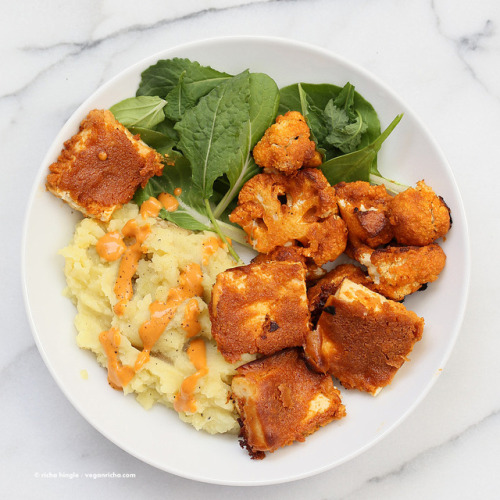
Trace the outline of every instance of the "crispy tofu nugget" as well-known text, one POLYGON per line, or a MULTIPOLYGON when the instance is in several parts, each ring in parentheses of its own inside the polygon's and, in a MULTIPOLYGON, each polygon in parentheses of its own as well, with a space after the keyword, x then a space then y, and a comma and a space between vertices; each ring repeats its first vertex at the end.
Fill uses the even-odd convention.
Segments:
POLYGON ((311 259, 320 266, 329 261, 335 260, 345 250, 347 239, 347 230, 345 224, 339 216, 335 192, 321 172, 316 169, 301 169, 295 176, 291 177, 280 174, 259 174, 250 179, 243 187, 239 194, 238 205, 229 217, 231 221, 240 225, 246 232, 249 243, 260 253, 271 253, 276 247, 298 246, 302 255, 311 259))
POLYGON ((253 154, 256 164, 262 167, 272 168, 287 174, 291 174, 295 172, 303 166, 308 167, 318 167, 323 162, 320 153, 315 150, 316 144, 309 139, 310 135, 310 130, 302 114, 296 111, 289 111, 284 115, 277 116, 276 123, 267 129, 263 137, 253 149, 253 154))
POLYGON ((340 392, 334 387, 331 377, 310 371, 301 356, 298 349, 288 349, 272 356, 257 360, 239 367, 232 381, 232 394, 241 418, 241 435, 243 439, 242 446, 246 447, 253 458, 261 459, 265 456, 264 452, 272 452, 281 447, 291 444, 295 441, 304 441, 306 437, 331 421, 345 416, 345 406, 341 403, 340 392))
POLYGON ((330 271, 312 287, 308 289, 308 294, 309 308, 313 324, 316 324, 321 313, 329 296, 334 294, 345 278, 347 278, 355 283, 361 284, 369 288, 373 285, 370 278, 363 272, 361 268, 352 264, 343 264, 338 266, 330 271))
POLYGON ((388 210, 392 198, 387 192, 384 185, 375 186, 371 185, 367 182, 357 181, 349 183, 341 182, 335 186, 337 198, 341 216, 347 225, 350 241, 363 243, 373 248, 388 243, 393 237, 393 231, 388 219, 388 210))
POLYGON ((314 281, 325 275, 326 271, 321 267, 316 265, 312 259, 306 257, 302 254, 301 247, 295 246, 289 246, 287 247, 276 247, 274 250, 267 254, 259 254, 251 261, 254 263, 258 263, 276 261, 280 261, 301 262, 306 268, 306 282, 314 281))
POLYGON ((349 245, 347 253, 356 260, 365 266, 373 283, 370 288, 393 300, 402 300, 406 296, 420 289, 428 283, 436 280, 443 269, 446 261, 446 255, 439 245, 432 244, 424 247, 411 246, 395 247, 388 247, 376 250, 364 245, 357 247, 349 245))
POLYGON ((221 353, 228 362, 238 361, 243 353, 251 354, 258 353, 268 355, 285 348, 302 345, 309 330, 309 315, 305 282, 305 268, 300 262, 282 262, 274 261, 260 264, 252 264, 227 270, 218 275, 212 291, 212 297, 209 307, 213 336, 221 353))
POLYGON ((391 202, 389 219, 396 239, 399 244, 408 245, 425 246, 446 235, 450 228, 451 224, 450 210, 442 198, 437 196, 432 189, 422 181, 417 182, 417 188, 410 188, 394 197, 391 202))
POLYGON ((317 327, 308 337, 305 348, 307 359, 313 367, 323 373, 330 373, 340 381, 345 388, 365 391, 376 395, 380 389, 390 383, 398 370, 406 360, 414 345, 422 336, 424 321, 413 312, 406 309, 402 304, 386 299, 381 295, 345 278, 335 294, 329 297, 319 319, 317 327))
POLYGON ((108 221, 115 209, 130 201, 139 186, 145 186, 150 177, 161 174, 163 167, 160 155, 140 140, 138 136, 134 136, 114 118, 113 114, 107 110, 92 110, 82 122, 78 133, 66 142, 57 161, 51 165, 46 184, 47 189, 87 216, 108 221))

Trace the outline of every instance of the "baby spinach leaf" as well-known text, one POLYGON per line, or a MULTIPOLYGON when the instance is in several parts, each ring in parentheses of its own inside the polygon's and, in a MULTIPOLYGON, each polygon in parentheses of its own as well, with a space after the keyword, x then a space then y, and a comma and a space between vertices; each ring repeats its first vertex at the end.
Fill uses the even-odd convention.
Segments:
POLYGON ((155 64, 147 68, 141 75, 141 80, 136 95, 157 96, 164 97, 178 84, 180 76, 189 67, 194 64, 199 64, 193 62, 188 59, 176 58, 165 60, 160 60, 155 64))
POLYGON ((324 139, 331 145, 339 149, 344 153, 349 153, 355 151, 361 142, 362 137, 368 127, 360 113, 356 110, 352 115, 347 109, 338 107, 331 99, 325 109, 324 114, 328 127, 329 132, 324 139))
POLYGON ((175 122, 167 118, 164 118, 166 119, 159 123, 154 127, 154 130, 159 132, 165 135, 171 139, 176 141, 177 142, 179 138, 177 133, 174 129, 175 122))
POLYGON ((166 101, 156 96, 143 96, 125 99, 112 106, 110 110, 118 121, 126 127, 135 127, 152 128, 164 120, 165 116, 163 111, 166 101))
MULTIPOLYGON (((161 210, 159 216, 183 228, 196 231, 214 231, 214 227, 207 213, 206 207, 197 187, 193 185, 191 178, 191 170, 186 159, 177 153, 175 165, 166 165, 161 176, 152 177, 144 188, 139 188, 134 195, 134 202, 140 205, 151 197, 157 197, 162 193, 168 193, 173 194, 176 188, 181 188, 181 195, 175 196, 180 206, 173 212, 169 212, 164 209, 161 210)), ((227 236, 241 244, 248 245, 245 232, 240 228, 232 224, 225 216, 216 222, 227 236)))
POLYGON ((396 117, 381 135, 370 144, 359 150, 348 154, 331 159, 324 163, 320 167, 331 186, 343 181, 350 182, 358 180, 369 181, 373 162, 383 143, 399 122, 403 115, 401 114, 396 117))
POLYGON ((280 89, 280 105, 278 113, 282 114, 290 110, 304 112, 304 102, 307 102, 307 119, 313 136, 317 141, 318 150, 324 150, 328 159, 342 155, 342 150, 326 141, 326 133, 328 129, 325 116, 325 110, 328 104, 332 100, 336 107, 341 108, 348 103, 348 110, 353 110, 359 114, 366 127, 356 148, 360 149, 370 144, 380 135, 380 123, 376 112, 371 104, 355 91, 353 86, 349 83, 342 88, 338 86, 329 84, 315 84, 301 83, 288 86, 280 89))
POLYGON ((199 190, 202 198, 208 200, 212 195, 214 181, 239 163, 241 138, 247 124, 249 112, 250 82, 248 71, 223 82, 216 87, 207 95, 201 98, 196 106, 186 111, 182 119, 174 126, 180 137, 178 147, 189 161, 192 168, 192 178, 193 182, 199 190))
POLYGON ((300 106, 300 112, 305 118, 310 128, 311 134, 311 138, 316 144, 318 149, 323 155, 327 152, 324 148, 327 133, 328 133, 322 109, 316 107, 310 98, 304 90, 300 82, 298 85, 298 91, 300 106))
POLYGON ((279 91, 275 82, 267 75, 260 73, 250 73, 249 78, 250 92, 248 117, 241 138, 240 153, 238 161, 233 164, 226 174, 229 184, 226 194, 217 205, 213 216, 218 217, 225 212, 230 203, 238 194, 243 184, 261 170, 254 162, 251 152, 256 143, 260 140, 266 130, 273 122, 277 112, 279 101, 279 91))
POLYGON ((144 142, 149 146, 155 149, 159 153, 163 155, 167 154, 168 155, 176 144, 176 140, 175 140, 160 132, 153 130, 141 127, 129 127, 129 131, 136 136, 138 134, 143 142, 144 142))
POLYGON ((220 72, 208 66, 202 66, 197 62, 182 58, 175 58, 166 60, 160 60, 155 64, 149 67, 142 73, 137 95, 159 96, 164 98, 179 85, 182 74, 186 84, 197 83, 193 88, 201 89, 205 84, 209 90, 204 90, 191 91, 195 94, 198 93, 199 97, 209 92, 212 88, 231 76, 226 73, 220 72))
POLYGON ((162 193, 168 193, 173 194, 176 188, 182 188, 181 194, 176 197, 179 203, 178 209, 173 212, 169 212, 164 209, 161 210, 160 216, 165 219, 175 223, 181 227, 192 230, 210 230, 211 223, 206 213, 202 198, 198 189, 191 183, 191 171, 187 163, 176 161, 176 165, 166 165, 161 176, 152 177, 144 188, 140 188, 134 196, 134 200, 139 206, 152 196, 157 197, 162 193))
POLYGON ((192 63, 180 76, 177 85, 167 94, 166 98, 168 103, 165 109, 166 116, 175 121, 180 120, 185 111, 197 104, 200 98, 208 94, 214 88, 231 77, 231 75, 217 71, 207 66, 202 66, 197 63, 192 63))

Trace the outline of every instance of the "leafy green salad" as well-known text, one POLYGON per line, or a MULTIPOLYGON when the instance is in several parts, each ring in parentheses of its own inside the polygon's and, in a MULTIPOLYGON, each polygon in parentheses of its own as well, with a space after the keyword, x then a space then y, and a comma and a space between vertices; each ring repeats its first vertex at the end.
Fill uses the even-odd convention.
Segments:
MULTIPOLYGON (((156 197, 163 192, 173 193, 176 188, 183 190, 177 198, 180 207, 172 213, 162 209, 159 216, 187 229, 215 231, 227 243, 227 237, 247 246, 245 231, 229 221, 228 216, 236 205, 238 193, 244 184, 261 170, 253 161, 252 150, 278 115, 292 110, 302 112, 311 131, 311 138, 324 159, 320 168, 330 184, 360 180, 377 184, 384 183, 392 191, 403 191, 406 187, 384 178, 377 169, 377 153, 386 139, 402 118, 399 114, 382 133, 377 114, 371 104, 358 94, 349 82, 344 85, 296 83, 280 89, 272 78, 266 74, 244 71, 236 75, 231 75, 186 59, 174 58, 157 62, 143 72, 136 96, 124 100, 109 108, 115 117, 134 134, 139 134, 144 142, 164 156, 166 165, 161 176, 151 178, 146 186, 135 193, 134 201, 140 205, 152 196, 156 197)), ((235 259, 240 260, 229 243, 228 248, 235 259)))

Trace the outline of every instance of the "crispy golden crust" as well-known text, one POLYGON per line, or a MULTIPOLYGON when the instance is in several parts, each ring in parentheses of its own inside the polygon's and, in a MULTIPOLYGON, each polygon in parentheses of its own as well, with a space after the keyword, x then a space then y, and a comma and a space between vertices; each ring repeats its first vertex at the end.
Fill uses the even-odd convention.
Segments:
POLYGON ((219 274, 212 290, 212 297, 209 308, 212 325, 212 334, 217 343, 219 350, 227 361, 235 362, 245 353, 271 354, 284 348, 302 345, 309 330, 309 315, 305 283, 305 267, 299 262, 280 262, 274 261, 260 264, 253 264, 228 270, 219 274))
POLYGON ((246 231, 248 240, 258 252, 267 254, 280 246, 298 246, 302 255, 311 259, 318 265, 334 260, 344 251, 347 240, 347 230, 345 224, 339 216, 334 189, 330 186, 322 173, 316 169, 302 169, 292 178, 281 174, 257 174, 245 184, 239 194, 238 205, 229 217, 231 221, 240 225, 246 231))
POLYGON ((151 176, 161 174, 163 167, 160 155, 141 141, 138 136, 134 136, 116 120, 109 110, 92 110, 81 123, 79 132, 65 143, 57 162, 50 165, 46 185, 47 189, 87 216, 107 221, 115 209, 131 200, 136 190, 140 185, 144 187, 151 176))
POLYGON ((344 279, 347 278, 355 283, 361 284, 369 288, 372 286, 372 281, 359 267, 352 264, 342 264, 330 271, 312 287, 308 291, 309 308, 313 324, 315 325, 322 311, 329 296, 334 295, 344 279))
POLYGON ((328 298, 324 311, 321 315, 316 329, 308 337, 305 348, 307 359, 314 368, 324 373, 331 373, 348 389, 354 388, 375 394, 383 387, 389 384, 412 350, 414 345, 422 336, 424 321, 411 311, 407 310, 402 304, 388 300, 362 286, 345 279, 335 295, 328 298))
POLYGON ((254 147, 253 154, 255 161, 259 166, 264 167, 273 168, 286 174, 291 174, 295 172, 303 166, 310 167, 316 167, 322 164, 322 160, 321 156, 315 149, 315 143, 309 139, 310 135, 310 130, 303 117, 298 111, 289 111, 283 116, 278 116, 275 124, 268 128, 259 143, 254 147))
POLYGON ((349 245, 348 254, 357 261, 366 266, 369 275, 373 282, 372 289, 393 300, 402 300, 406 296, 420 289, 424 284, 435 281, 445 266, 446 255, 439 245, 432 244, 424 247, 411 246, 397 247, 389 247, 375 250, 363 245, 356 247, 349 245))
POLYGON ((398 243, 405 245, 425 246, 448 233, 451 224, 450 210, 442 198, 437 196, 432 189, 423 181, 419 181, 416 188, 410 188, 394 197, 390 205, 390 222, 393 227, 395 237, 398 243))
POLYGON ((373 248, 388 243, 393 237, 393 231, 389 222, 388 213, 389 206, 392 199, 383 185, 373 186, 366 182, 357 181, 349 183, 342 182, 335 186, 337 198, 342 219, 346 222, 349 234, 349 239, 355 243, 363 243, 373 248))
POLYGON ((296 246, 290 246, 286 247, 277 247, 268 254, 258 254, 252 261, 252 263, 258 263, 276 261, 301 262, 306 268, 306 282, 314 281, 325 275, 325 271, 321 267, 316 265, 312 259, 308 258, 303 255, 300 247, 296 246))
POLYGON ((345 408, 340 399, 340 392, 334 387, 331 377, 312 372, 307 367, 297 349, 289 349, 269 357, 260 359, 237 368, 237 373, 232 382, 232 395, 241 417, 241 434, 248 449, 253 458, 264 458, 263 452, 272 452, 281 447, 291 444, 295 441, 304 441, 305 437, 335 419, 339 419, 345 416, 345 408))

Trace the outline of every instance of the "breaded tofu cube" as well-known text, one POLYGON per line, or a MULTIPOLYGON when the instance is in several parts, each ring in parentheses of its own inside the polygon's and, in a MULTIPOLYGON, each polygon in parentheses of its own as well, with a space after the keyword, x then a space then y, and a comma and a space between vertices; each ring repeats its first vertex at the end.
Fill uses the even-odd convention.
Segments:
POLYGON ((450 210, 442 198, 436 195, 432 189, 422 181, 417 182, 417 188, 410 188, 396 195, 390 203, 390 214, 389 218, 397 242, 403 245, 425 246, 446 235, 451 226, 450 210))
POLYGON ((138 136, 134 136, 116 120, 110 110, 91 110, 82 122, 78 133, 66 142, 56 162, 50 165, 46 183, 47 189, 85 215, 107 222, 115 210, 131 200, 137 188, 145 186, 150 177, 161 174, 163 167, 161 155, 141 141, 138 136))
POLYGON ((292 177, 281 174, 258 174, 245 183, 238 196, 238 205, 229 216, 231 221, 240 225, 246 231, 248 241, 258 252, 268 254, 278 247, 296 246, 304 257, 310 258, 319 266, 336 259, 345 249, 347 241, 347 230, 344 221, 339 217, 335 190, 330 185, 320 170, 308 168, 300 170, 292 177))
POLYGON ((306 343, 305 351, 307 359, 314 368, 324 373, 329 373, 338 379, 345 388, 365 391, 376 395, 379 390, 390 383, 398 370, 406 360, 414 345, 422 336, 424 321, 413 312, 406 309, 402 304, 388 300, 381 295, 345 278, 336 293, 328 298, 318 322, 316 330, 312 331, 306 343))
POLYGON ((363 272, 361 268, 352 264, 343 264, 336 267, 330 271, 313 286, 308 289, 308 296, 309 308, 313 325, 316 323, 322 311, 329 296, 335 294, 345 277, 356 283, 361 284, 370 289, 372 283, 371 279, 363 272))
POLYGON ((347 252, 350 256, 365 266, 374 284, 369 287, 390 299, 400 301, 406 296, 420 289, 428 283, 435 281, 445 266, 447 256, 438 244, 431 244, 424 247, 411 246, 395 247, 388 247, 376 250, 364 245, 357 247, 350 245, 347 252))
POLYGON ((298 349, 288 349, 268 357, 259 359, 239 367, 232 381, 232 397, 235 402, 241 418, 241 435, 243 439, 242 446, 246 447, 252 458, 264 458, 264 452, 272 452, 281 447, 291 444, 295 441, 304 441, 306 437, 331 421, 345 416, 345 407, 341 402, 340 393, 334 386, 330 376, 317 373, 309 370, 298 349))
POLYGON ((258 353, 268 355, 285 348, 302 345, 309 330, 309 316, 305 280, 305 268, 300 262, 272 262, 252 264, 227 270, 218 275, 212 291, 212 296, 209 308, 212 325, 212 334, 221 353, 228 362, 238 361, 243 353, 251 354, 258 353))
POLYGON ((393 238, 393 231, 388 219, 388 210, 392 198, 387 192, 384 185, 375 186, 363 181, 357 181, 348 183, 342 182, 335 186, 336 194, 341 216, 347 225, 350 241, 362 243, 374 248, 387 243, 393 238))
POLYGON ((285 115, 281 115, 276 118, 276 123, 267 129, 264 135, 257 145, 253 148, 253 155, 256 163, 260 166, 278 170, 286 174, 292 174, 303 166, 308 167, 318 167, 322 162, 322 158, 319 152, 316 151, 316 146, 314 142, 310 140, 310 130, 304 118, 300 112, 296 111, 288 111, 285 115))

